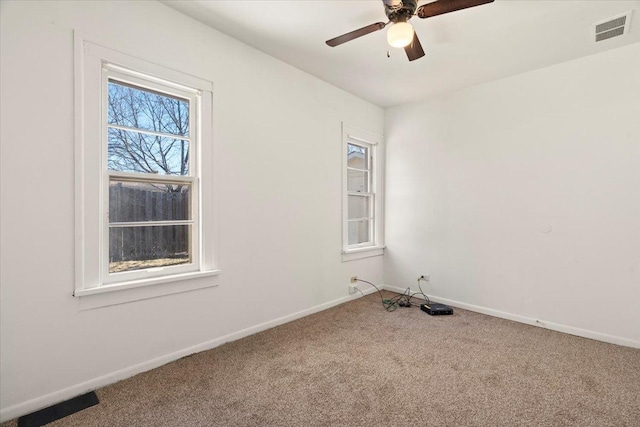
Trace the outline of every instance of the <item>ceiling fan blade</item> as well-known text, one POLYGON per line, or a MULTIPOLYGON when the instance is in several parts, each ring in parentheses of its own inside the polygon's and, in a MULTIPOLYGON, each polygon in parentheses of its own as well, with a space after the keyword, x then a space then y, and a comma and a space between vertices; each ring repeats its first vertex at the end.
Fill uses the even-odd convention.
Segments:
POLYGON ((344 43, 368 34, 382 29, 387 25, 381 22, 378 22, 353 31, 334 38, 327 41, 326 42, 327 45, 333 47, 344 43))
POLYGON ((495 0, 439 0, 434 2, 425 4, 419 7, 416 12, 417 16, 421 18, 427 18, 463 9, 481 5, 493 2, 495 0))
POLYGON ((405 51, 408 57, 409 61, 413 61, 422 57, 426 54, 425 53, 422 47, 416 32, 414 32, 414 36, 412 42, 404 48, 405 51))

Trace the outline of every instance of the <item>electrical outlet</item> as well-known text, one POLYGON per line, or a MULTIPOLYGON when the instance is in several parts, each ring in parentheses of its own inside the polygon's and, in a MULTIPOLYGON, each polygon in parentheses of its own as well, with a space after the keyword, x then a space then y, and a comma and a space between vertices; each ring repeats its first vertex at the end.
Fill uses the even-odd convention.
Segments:
POLYGON ((357 276, 352 276, 350 279, 350 283, 356 283, 357 281, 357 276))
POLYGON ((353 294, 357 292, 357 285, 349 285, 349 294, 353 294))

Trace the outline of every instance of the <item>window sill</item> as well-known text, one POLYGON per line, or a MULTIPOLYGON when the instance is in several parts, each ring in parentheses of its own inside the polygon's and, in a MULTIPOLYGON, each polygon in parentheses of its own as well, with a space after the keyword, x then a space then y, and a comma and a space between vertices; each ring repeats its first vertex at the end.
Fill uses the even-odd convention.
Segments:
POLYGON ((378 256, 382 256, 384 253, 385 246, 373 246, 369 247, 345 250, 342 251, 342 260, 343 262, 361 259, 371 257, 378 256))
POLYGON ((207 271, 201 271, 127 282, 86 289, 77 289, 74 294, 80 301, 80 309, 83 310, 108 306, 146 299, 203 288, 217 286, 215 282, 206 279, 220 274, 222 270, 211 270, 207 271))

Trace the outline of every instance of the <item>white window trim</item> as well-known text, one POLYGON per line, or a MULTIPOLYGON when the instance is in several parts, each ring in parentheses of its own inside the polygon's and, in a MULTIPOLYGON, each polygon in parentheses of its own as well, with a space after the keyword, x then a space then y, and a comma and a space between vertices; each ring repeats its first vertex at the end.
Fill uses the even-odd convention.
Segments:
MULTIPOLYGON (((102 46, 89 40, 81 33, 74 31, 75 115, 75 228, 75 282, 74 297, 92 297, 91 307, 114 304, 218 285, 211 277, 221 272, 217 265, 217 214, 214 202, 214 195, 212 119, 212 98, 213 86, 211 82, 142 60, 102 46), (194 130, 207 129, 194 137, 199 143, 195 144, 195 177, 168 177, 172 179, 184 179, 193 182, 192 192, 199 191, 198 203, 194 205, 194 217, 201 230, 192 233, 199 236, 192 245, 197 245, 199 258, 185 268, 168 267, 138 272, 129 275, 122 281, 105 280, 104 251, 108 251, 103 234, 106 218, 106 209, 102 196, 108 184, 103 165, 105 145, 102 130, 104 118, 100 99, 105 96, 104 72, 125 77, 133 83, 141 77, 155 85, 162 85, 167 91, 202 103, 197 110, 201 113, 192 118, 200 124, 194 130), (95 296, 119 291, 116 297, 97 297, 95 296), (94 300, 103 299, 104 304, 94 300)), ((128 174, 114 173, 123 176, 128 174)))
POLYGON ((342 123, 342 148, 341 152, 342 162, 342 261, 349 261, 368 257, 384 255, 384 228, 383 205, 384 201, 383 182, 384 173, 383 158, 383 136, 347 125, 342 123), (347 150, 349 142, 369 146, 372 160, 371 185, 370 191, 373 195, 373 241, 357 245, 348 245, 348 188, 347 150))

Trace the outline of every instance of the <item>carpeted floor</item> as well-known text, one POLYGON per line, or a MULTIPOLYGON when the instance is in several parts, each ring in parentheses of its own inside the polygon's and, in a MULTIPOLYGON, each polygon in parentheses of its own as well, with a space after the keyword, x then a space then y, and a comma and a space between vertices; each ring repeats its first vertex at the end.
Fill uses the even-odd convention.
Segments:
MULTIPOLYGON (((640 350, 598 342, 457 309, 453 316, 431 317, 414 307, 385 312, 375 294, 217 348, 197 354, 98 390, 99 405, 50 424, 56 426, 437 426, 640 426, 640 350)), ((15 420, 4 425, 17 426, 15 420)))

